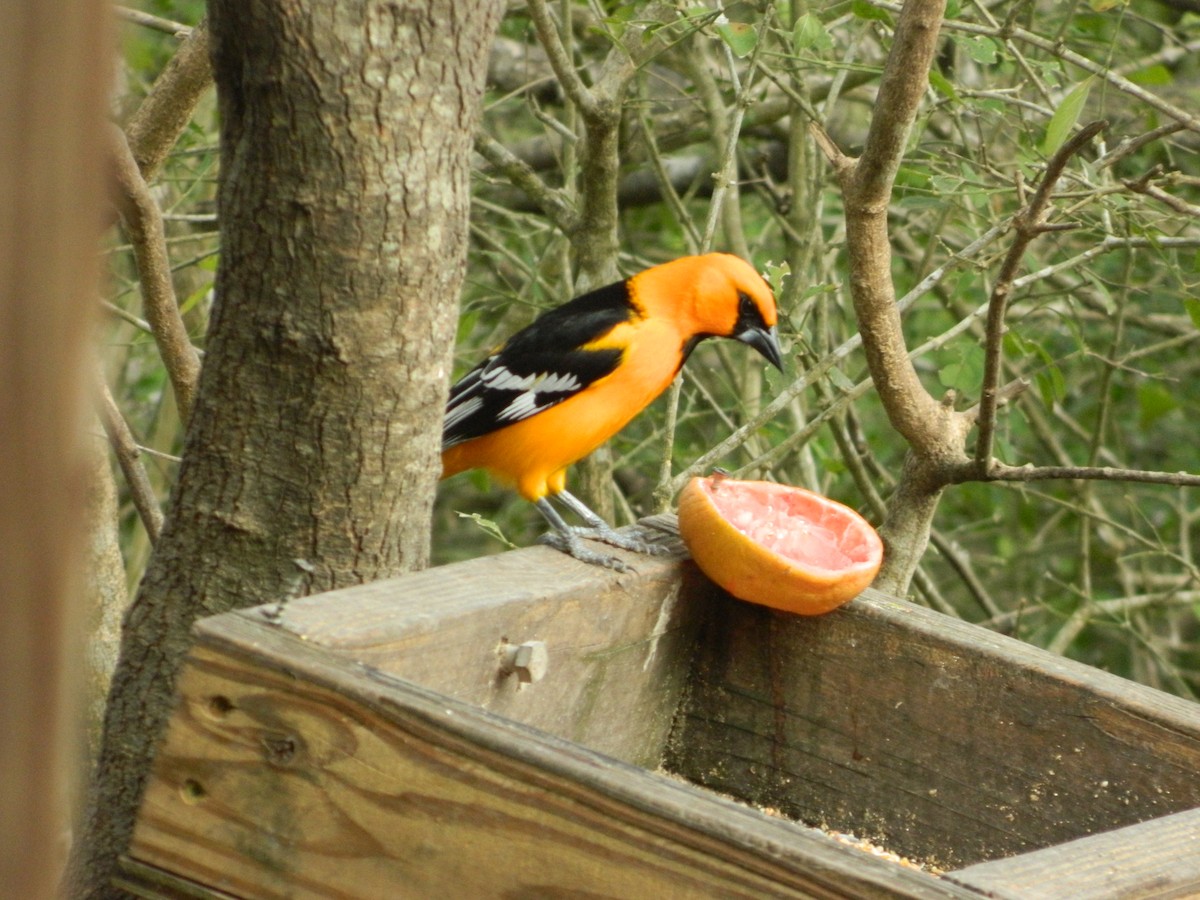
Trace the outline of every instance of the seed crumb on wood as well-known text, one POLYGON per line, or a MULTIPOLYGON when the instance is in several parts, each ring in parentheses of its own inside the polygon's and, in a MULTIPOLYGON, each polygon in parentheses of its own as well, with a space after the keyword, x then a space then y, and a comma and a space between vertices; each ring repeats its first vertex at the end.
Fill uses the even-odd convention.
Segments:
POLYGON ((835 830, 826 824, 810 825, 792 817, 777 807, 754 804, 728 793, 713 790, 702 785, 697 785, 685 777, 659 766, 656 772, 676 781, 698 787, 737 804, 754 809, 767 816, 785 821, 798 829, 818 832, 837 842, 873 856, 907 868, 919 870, 938 877, 944 875, 944 869, 932 862, 909 858, 889 850, 870 840, 850 833, 835 830))

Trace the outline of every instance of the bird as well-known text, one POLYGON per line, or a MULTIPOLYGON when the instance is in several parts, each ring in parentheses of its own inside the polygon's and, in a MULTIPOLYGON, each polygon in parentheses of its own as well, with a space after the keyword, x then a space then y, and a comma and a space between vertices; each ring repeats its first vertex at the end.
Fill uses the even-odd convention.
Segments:
POLYGON ((482 467, 534 504, 553 529, 539 540, 582 561, 619 570, 628 568, 622 560, 586 547, 585 538, 646 554, 658 549, 640 538, 618 532, 566 489, 566 470, 617 433, 669 386, 699 342, 710 337, 730 338, 751 347, 782 372, 783 362, 778 340, 776 303, 771 288, 752 266, 737 255, 716 252, 678 258, 582 295, 540 315, 466 373, 451 388, 443 423, 442 478, 482 467), (583 522, 583 526, 570 526, 550 501, 554 499, 583 522))

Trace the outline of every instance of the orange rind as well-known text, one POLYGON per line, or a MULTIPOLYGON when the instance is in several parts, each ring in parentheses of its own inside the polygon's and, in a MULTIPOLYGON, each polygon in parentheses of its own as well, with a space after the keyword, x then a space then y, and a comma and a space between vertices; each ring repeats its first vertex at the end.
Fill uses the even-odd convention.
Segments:
POLYGON ((802 615, 819 615, 837 608, 860 594, 875 579, 883 559, 883 544, 873 527, 855 511, 842 504, 805 489, 770 482, 744 481, 718 476, 693 478, 680 495, 678 519, 681 536, 698 567, 708 578, 739 599, 802 615))

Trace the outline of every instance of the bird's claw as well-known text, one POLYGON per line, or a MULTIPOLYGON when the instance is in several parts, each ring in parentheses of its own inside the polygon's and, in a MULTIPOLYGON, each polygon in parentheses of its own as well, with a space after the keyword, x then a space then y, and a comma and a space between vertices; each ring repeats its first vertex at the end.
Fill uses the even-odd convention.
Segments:
POLYGON ((595 551, 588 548, 583 544, 582 536, 572 531, 569 535, 557 532, 547 532, 538 538, 538 543, 549 546, 569 555, 582 562, 611 569, 618 572, 626 572, 633 571, 629 565, 617 557, 595 551))
POLYGON ((650 556, 669 555, 672 551, 669 547, 653 543, 638 534, 627 534, 616 531, 605 524, 598 527, 584 526, 579 526, 572 528, 572 532, 579 537, 598 541, 622 549, 650 556))

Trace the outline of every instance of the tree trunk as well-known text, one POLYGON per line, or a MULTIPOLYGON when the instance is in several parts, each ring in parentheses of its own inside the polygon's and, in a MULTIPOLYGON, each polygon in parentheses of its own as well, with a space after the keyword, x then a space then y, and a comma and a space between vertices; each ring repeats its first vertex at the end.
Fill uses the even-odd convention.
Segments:
POLYGON ((190 622, 202 615, 391 576, 427 564, 432 501, 439 472, 440 431, 467 241, 469 156, 491 39, 504 5, 500 0, 468 4, 447 0, 323 2, 211 0, 209 18, 221 121, 221 251, 217 293, 199 391, 164 529, 126 624, 120 663, 110 696, 101 766, 76 887, 96 897, 112 894, 105 884, 128 840, 156 736, 168 715, 173 679, 188 643, 190 622))

